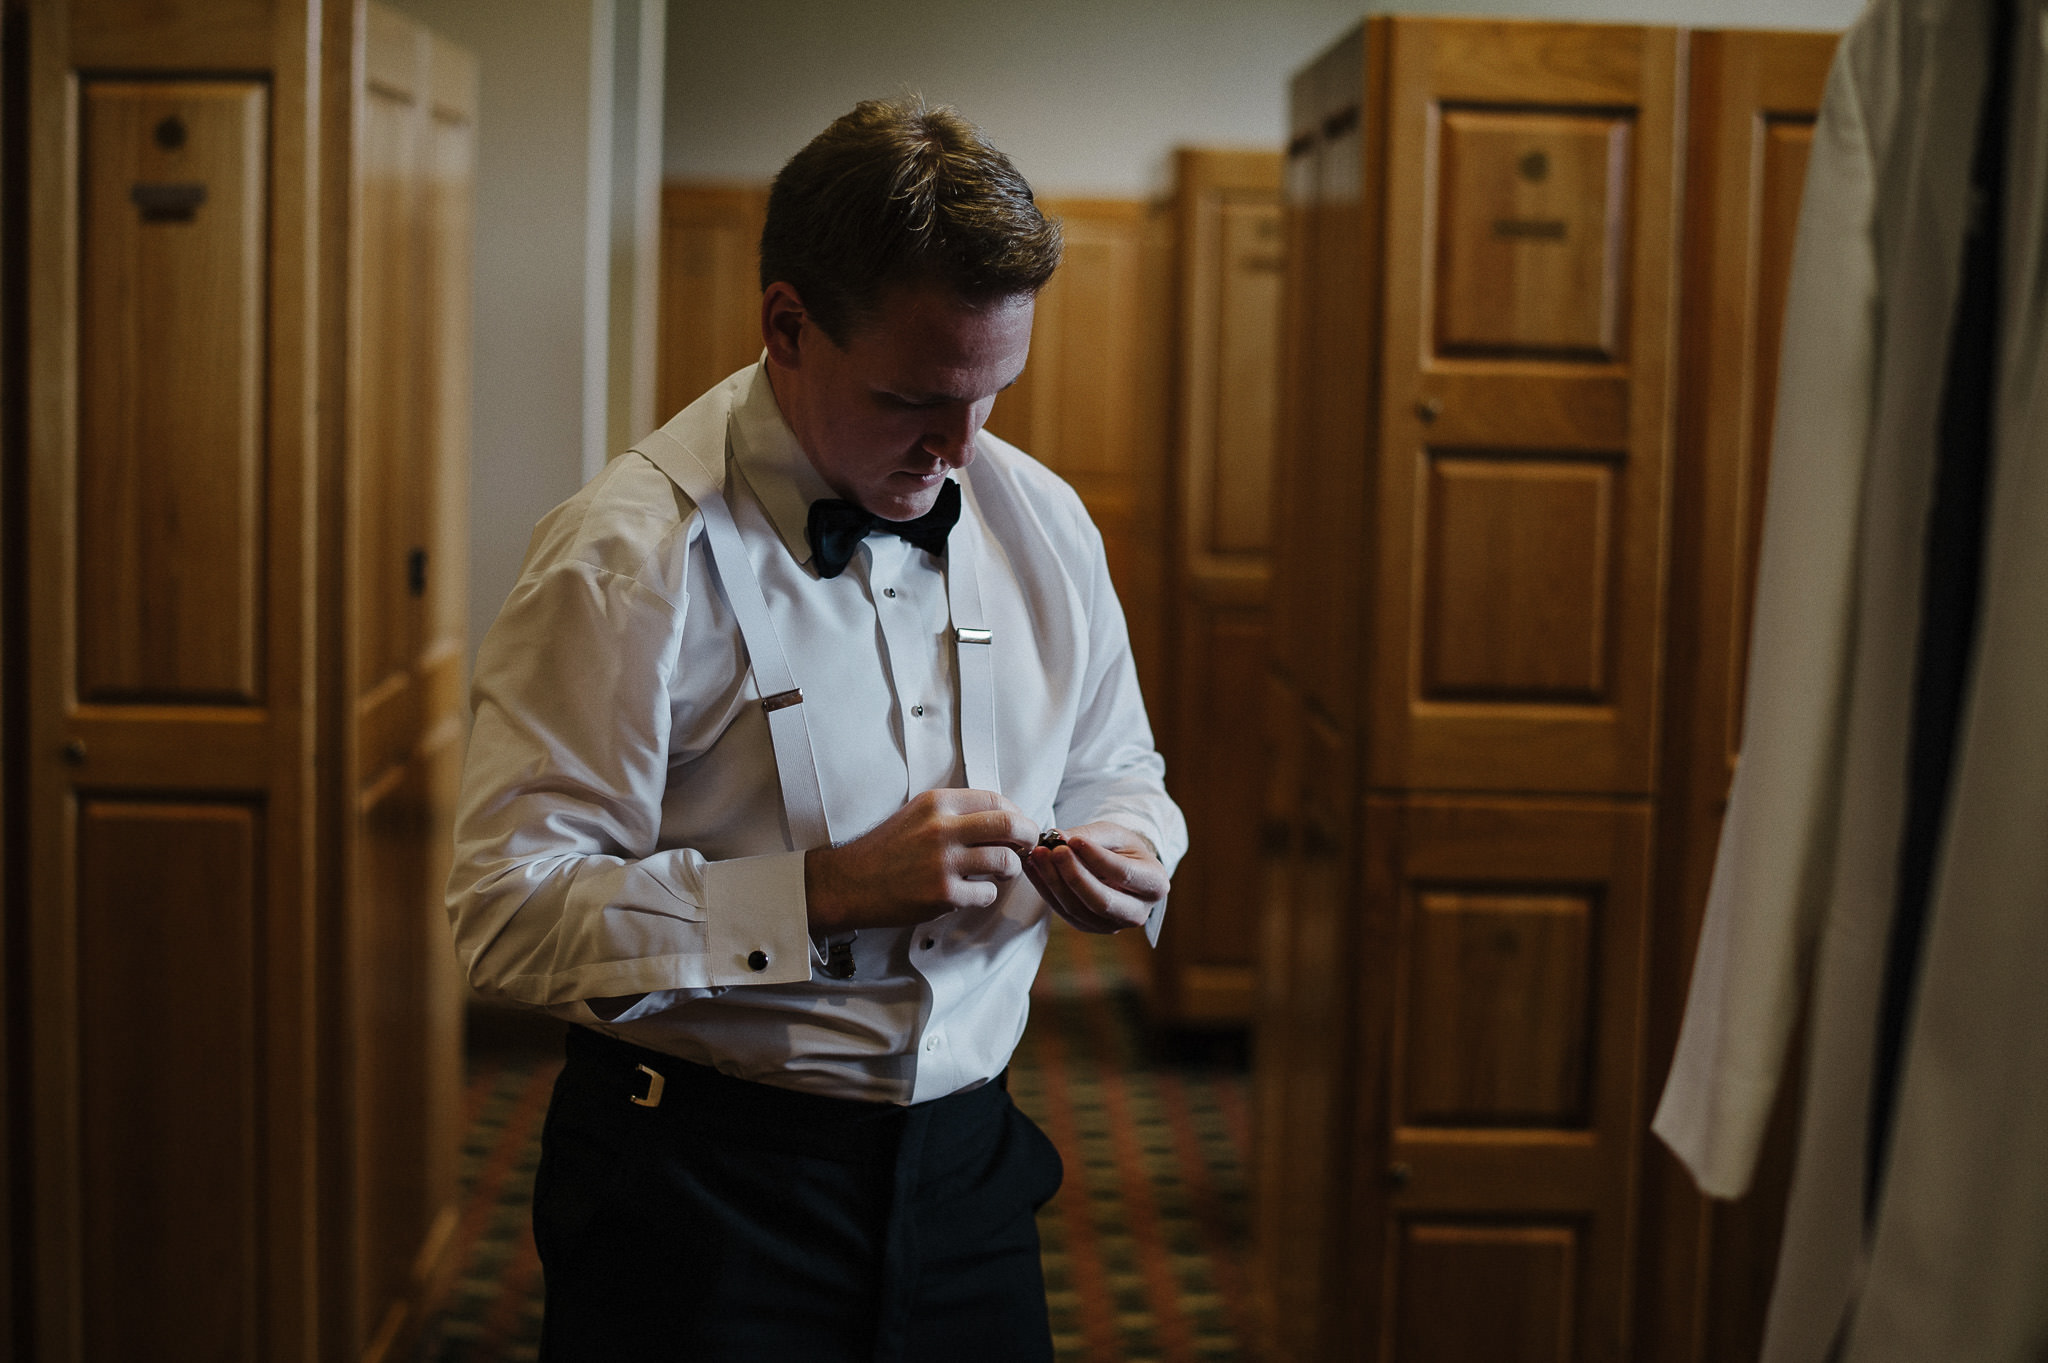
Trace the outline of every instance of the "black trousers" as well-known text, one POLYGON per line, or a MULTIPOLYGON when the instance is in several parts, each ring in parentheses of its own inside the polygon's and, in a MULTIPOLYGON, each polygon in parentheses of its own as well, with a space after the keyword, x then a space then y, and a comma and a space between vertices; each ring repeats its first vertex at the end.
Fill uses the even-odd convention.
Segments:
POLYGON ((1057 1150, 997 1084, 912 1107, 820 1097, 745 1081, 573 1027, 546 1121, 534 1197, 534 1230, 547 1290, 540 1357, 548 1363, 709 1360, 893 1363, 1049 1363, 1052 1350, 1034 1212, 1056 1192, 1063 1174, 1057 1150), (664 1076, 659 1106, 635 1105, 651 1082, 642 1064, 664 1076))

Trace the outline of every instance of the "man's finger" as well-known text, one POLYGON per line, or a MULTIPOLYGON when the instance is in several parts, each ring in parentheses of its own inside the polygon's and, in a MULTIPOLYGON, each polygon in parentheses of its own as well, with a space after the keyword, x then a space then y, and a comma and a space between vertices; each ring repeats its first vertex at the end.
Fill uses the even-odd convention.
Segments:
POLYGON ((1155 899, 1164 895, 1169 883, 1161 867, 1148 856, 1138 857, 1105 847, 1089 837, 1075 836, 1069 838, 1068 847, 1074 851, 1084 867, 1107 886, 1139 898, 1155 899))
POLYGON ((1142 923, 1149 914, 1150 905, 1101 882, 1076 855, 1071 845, 1034 853, 1029 862, 1034 869, 1041 868, 1032 883, 1041 886, 1042 896, 1075 925, 1094 932, 1111 932, 1142 923))
POLYGON ((957 820, 956 831, 960 841, 969 845, 998 845, 1016 850, 1020 855, 1035 846, 1039 831, 1035 824, 1012 805, 1008 810, 992 810, 962 815, 957 820))
POLYGON ((969 846, 958 851, 954 864, 957 872, 965 880, 1008 881, 1017 878, 1023 871, 1022 859, 1009 846, 969 846))

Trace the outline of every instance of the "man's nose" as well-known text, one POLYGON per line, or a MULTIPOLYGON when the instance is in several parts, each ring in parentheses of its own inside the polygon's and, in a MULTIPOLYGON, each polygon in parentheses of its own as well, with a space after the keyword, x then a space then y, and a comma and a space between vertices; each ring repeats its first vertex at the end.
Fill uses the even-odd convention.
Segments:
POLYGON ((922 442, 925 449, 952 468, 964 468, 972 457, 974 438, 987 416, 987 405, 979 403, 962 403, 937 409, 922 442))

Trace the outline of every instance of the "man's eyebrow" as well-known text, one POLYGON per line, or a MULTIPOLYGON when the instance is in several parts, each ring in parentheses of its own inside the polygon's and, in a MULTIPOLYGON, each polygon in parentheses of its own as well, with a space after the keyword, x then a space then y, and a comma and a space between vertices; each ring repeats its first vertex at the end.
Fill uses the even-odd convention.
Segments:
MULTIPOLYGON (((935 404, 965 400, 950 393, 903 391, 884 388, 880 390, 886 395, 909 404, 935 404)), ((1005 392, 1014 387, 1022 378, 1023 370, 999 389, 997 393, 1005 392)))

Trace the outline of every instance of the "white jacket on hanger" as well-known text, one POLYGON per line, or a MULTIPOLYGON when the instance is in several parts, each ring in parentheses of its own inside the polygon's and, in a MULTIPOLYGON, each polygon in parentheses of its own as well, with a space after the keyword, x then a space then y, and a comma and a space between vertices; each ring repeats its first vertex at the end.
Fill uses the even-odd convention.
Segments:
POLYGON ((1841 1363, 2048 1359, 2048 214, 2048 3, 2016 0, 1999 320, 2001 367, 1978 631, 1882 1199, 1866 1231, 1863 1189, 1877 1015, 1896 887, 1923 564, 1941 393, 1967 224, 1970 170, 1991 42, 1988 0, 1875 0, 1838 48, 1812 149, 1788 304, 1740 764, 1727 814, 1681 1039, 1654 1127, 1710 1195, 1736 1197, 1748 1187, 1797 1017, 1806 1009, 1812 1030, 1798 1156, 1763 1363, 1825 1363, 1842 1334, 1841 1363))

